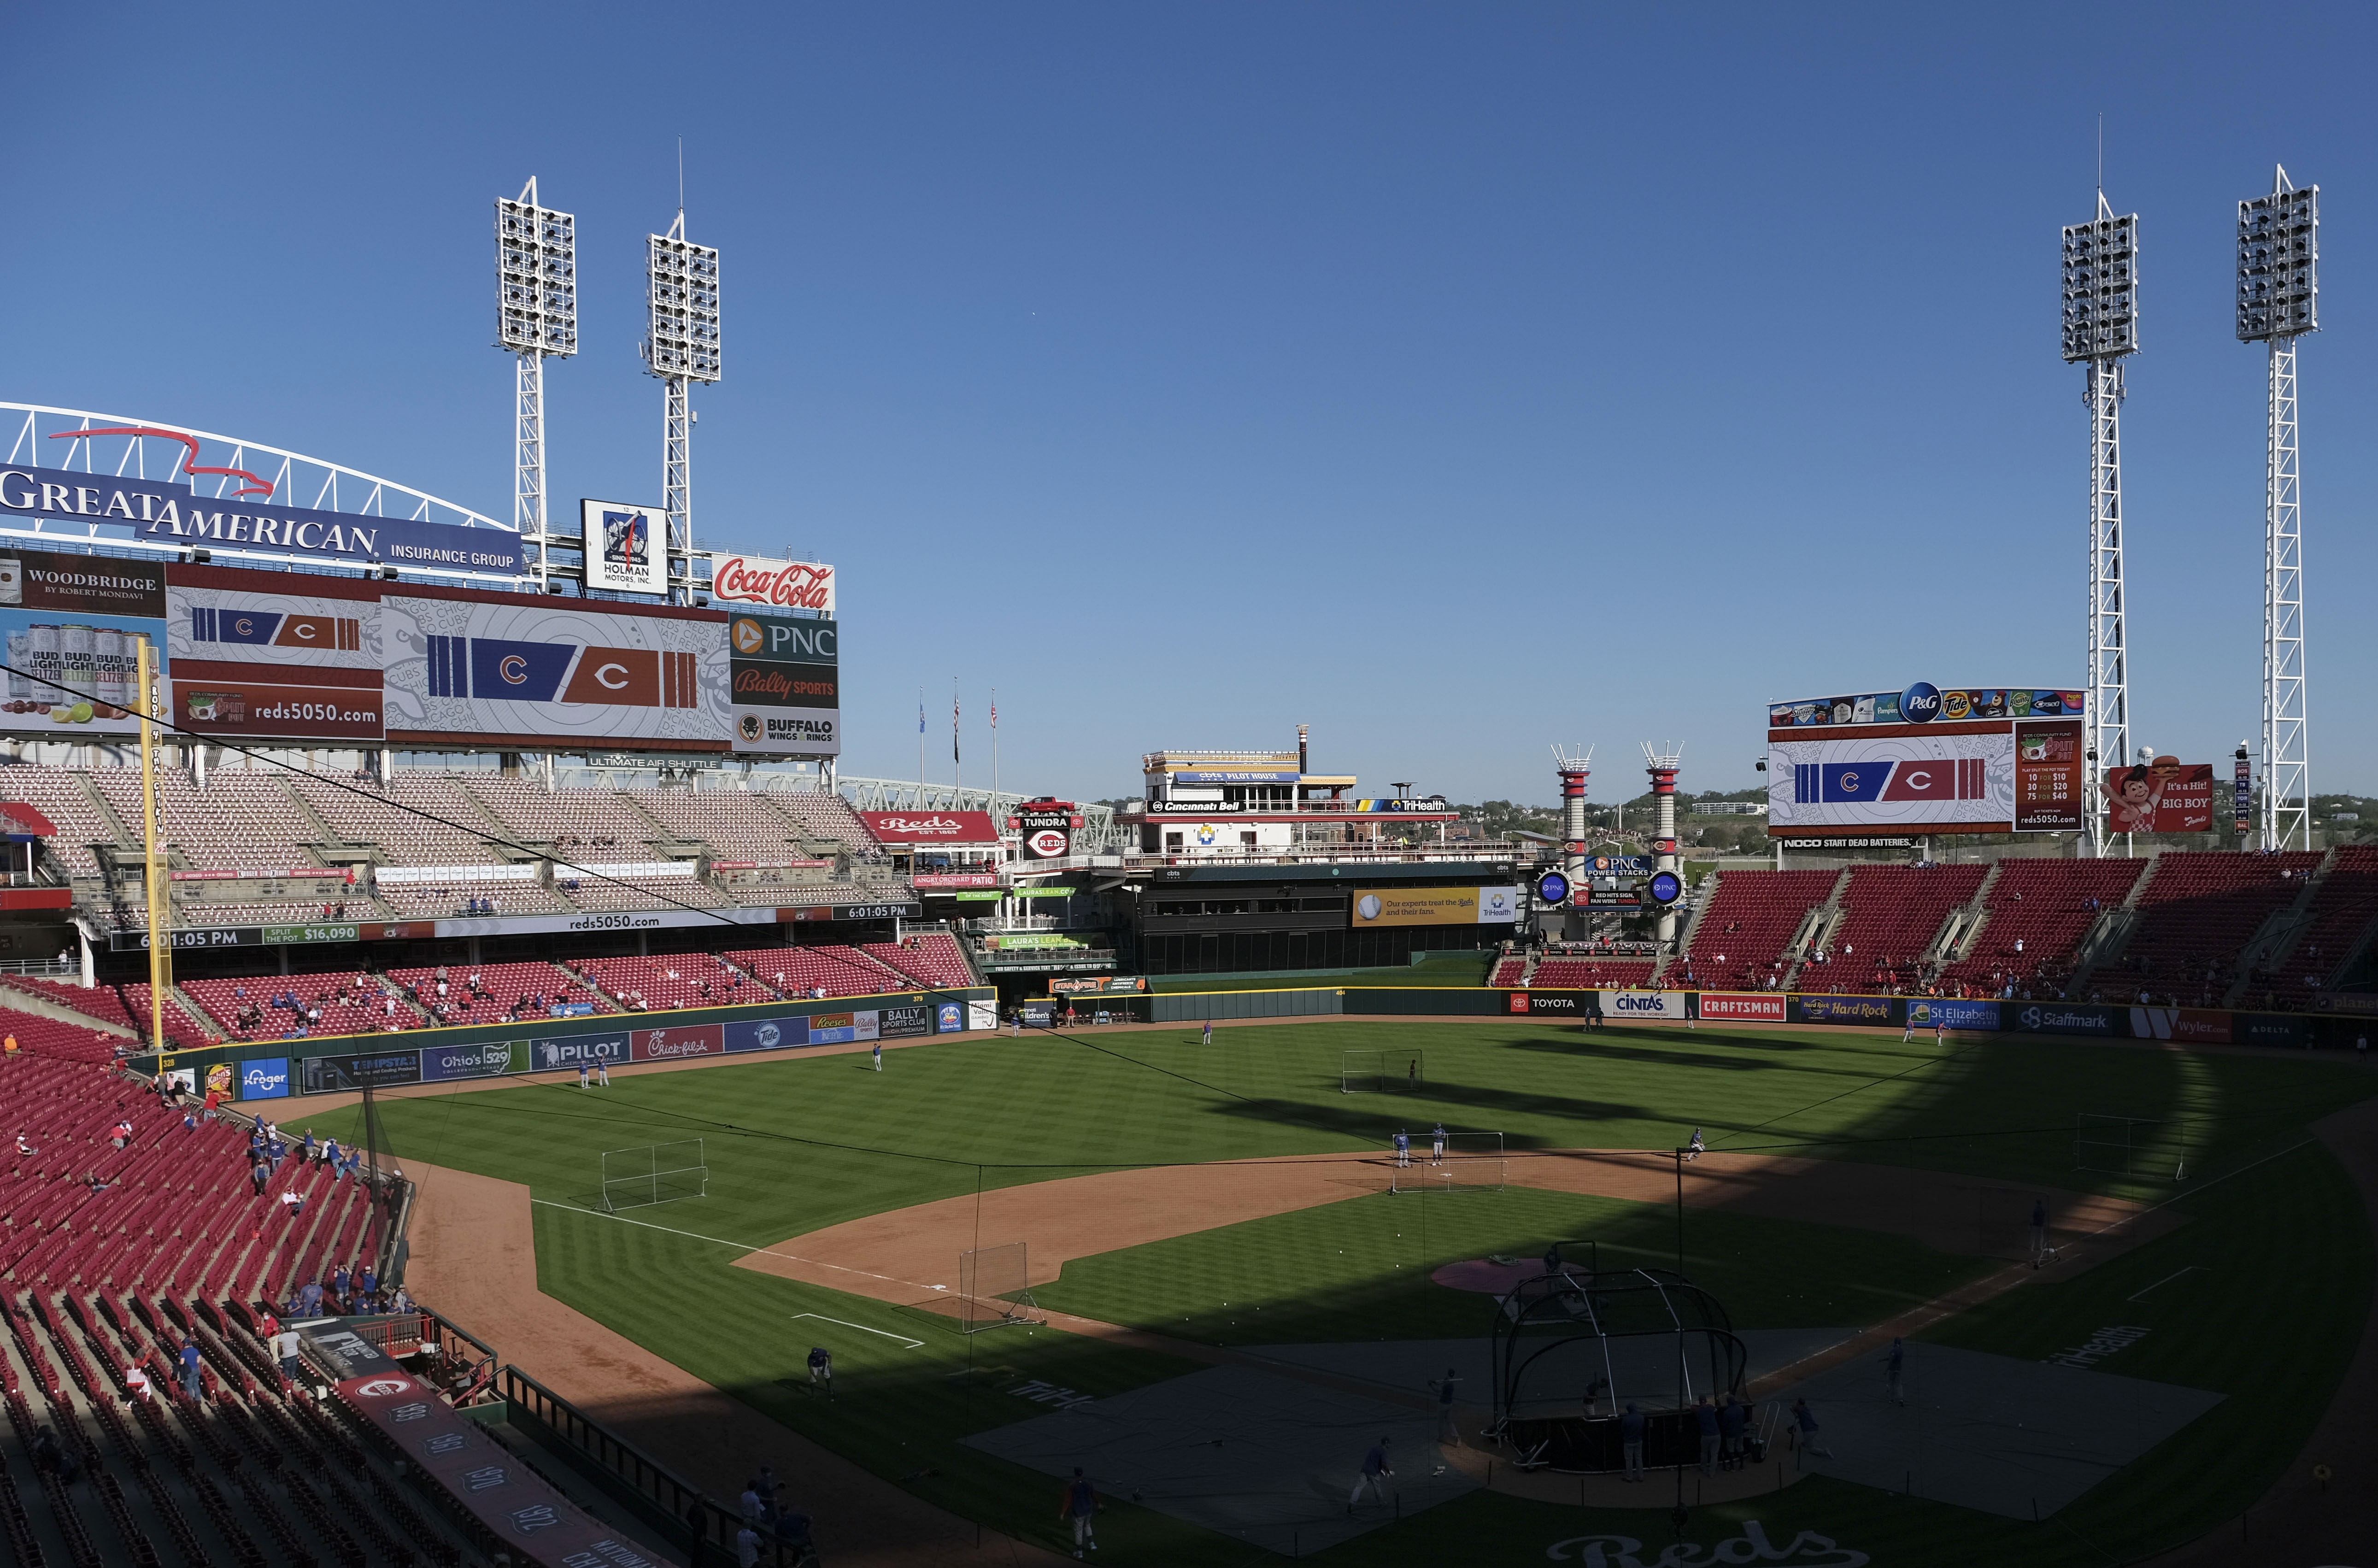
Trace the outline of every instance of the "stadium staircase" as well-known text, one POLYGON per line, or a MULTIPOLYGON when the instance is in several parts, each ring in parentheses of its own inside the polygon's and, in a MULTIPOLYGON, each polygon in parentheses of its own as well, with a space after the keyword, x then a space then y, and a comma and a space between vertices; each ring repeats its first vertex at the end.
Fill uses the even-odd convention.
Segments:
POLYGON ((2276 988, 2276 976, 2281 974, 2288 957, 2303 939, 2314 902, 2324 889, 2337 862, 2337 850, 2332 849, 2324 854, 2295 899, 2283 907, 2272 911, 2239 952, 2239 976, 2219 999, 2224 1006, 2239 1006, 2251 990, 2276 988))
POLYGON ((1717 899, 1722 874, 1713 868, 1696 891, 1695 902, 1675 947, 1662 955, 1652 976, 1652 982, 1659 985, 1667 978, 1671 966, 1681 962, 1689 967, 1689 956, 1701 922, 1717 899))
POLYGON ((1940 970, 1968 954, 1986 928, 1991 916, 1990 900, 2005 861, 1992 861, 1972 899, 1950 915, 1937 939, 1924 955, 1928 973, 1937 976, 1940 970))
POLYGON ((1850 868, 1844 868, 1837 873, 1823 901, 1808 910, 1784 951, 1790 957, 1777 987, 1781 990, 1792 990, 1799 986, 1799 976, 1815 952, 1825 949, 1843 916, 1843 900, 1849 885, 1850 868))

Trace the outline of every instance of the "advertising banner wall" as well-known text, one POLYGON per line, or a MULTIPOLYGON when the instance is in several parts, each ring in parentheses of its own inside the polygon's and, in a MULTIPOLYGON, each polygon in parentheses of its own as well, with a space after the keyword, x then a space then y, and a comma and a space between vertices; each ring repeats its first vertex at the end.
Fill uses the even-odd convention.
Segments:
POLYGON ((2199 1044, 2230 1044, 2233 1040, 2233 1015, 2226 1011, 2207 1009, 2135 1007, 2130 1010, 2130 1032, 2133 1038, 2180 1041, 2199 1044))
POLYGON ((1596 1016, 1599 1011, 1599 993, 1592 991, 1567 990, 1530 990, 1511 992, 1507 1004, 1511 1013, 1536 1016, 1596 1016))
POLYGON ((493 1041, 457 1047, 431 1047, 421 1051, 423 1080, 431 1082, 504 1075, 515 1070, 515 1059, 521 1042, 493 1041))
POLYGON ((2214 806, 2214 770, 2212 764, 2184 764, 2166 755, 2144 764, 2107 770, 2104 782, 2109 833, 2201 832, 2212 830, 2214 806))
POLYGON ((623 1027, 534 1038, 526 1042, 529 1048, 526 1071, 546 1071, 573 1068, 583 1062, 591 1066, 598 1061, 614 1064, 630 1060, 630 1035, 623 1027))
POLYGON ((290 1061, 285 1058, 250 1059, 240 1063, 237 1078, 238 1096, 243 1101, 287 1097, 291 1092, 290 1061))
POLYGON ((725 1054, 724 1025, 712 1023, 631 1031, 631 1059, 638 1061, 664 1061, 725 1054))
POLYGON ((735 555, 715 555, 710 594, 721 606, 755 606, 781 612, 800 612, 830 617, 836 614, 836 583, 835 568, 822 564, 735 555))
POLYGON ((1622 990, 1605 990, 1599 992, 1599 1004, 1602 1016, 1612 1020, 1643 1019, 1667 1021, 1687 1021, 1691 1016, 1689 993, 1622 990))
POLYGON ((187 485, 30 467, 0 469, 0 516, 71 518, 130 526, 143 541, 251 548, 332 559, 353 564, 409 564, 518 577, 527 570, 518 536, 508 531, 199 497, 187 485))
POLYGON ((384 1087, 422 1082, 420 1049, 305 1058, 300 1076, 304 1093, 312 1094, 359 1089, 365 1086, 384 1087))
POLYGON ((382 657, 379 591, 363 581, 276 576, 304 585, 304 592, 270 592, 262 573, 178 564, 168 568, 166 651, 173 678, 172 716, 186 728, 231 736, 370 741, 382 736, 382 657))
POLYGON ((2232 1033, 2235 1043, 2241 1044, 2293 1047, 2301 1045, 2307 1036, 2308 1022, 2301 1018, 2283 1015, 2239 1013, 2232 1015, 2232 1033))
POLYGON ((723 1026, 723 1045, 726 1051, 731 1053, 771 1050, 802 1047, 810 1044, 807 1017, 737 1021, 723 1026))
POLYGON ((135 702, 138 640, 145 636, 162 659, 166 641, 163 563, 0 548, 0 639, 11 674, 6 677, 6 702, 0 705, 0 729, 53 731, 60 741, 137 735, 138 725, 128 711, 135 702))
POLYGON ((732 749, 740 754, 835 755, 839 753, 839 625, 835 621, 745 611, 733 616, 727 626, 732 749))
POLYGON ((878 1039, 878 1012, 870 1011, 812 1014, 809 1022, 809 1043, 812 1045, 861 1042, 878 1039))
POLYGON ((1940 721, 1957 722, 1972 719, 2020 719, 2034 716, 2082 716, 2085 712, 2085 692, 2039 688, 1940 688, 1921 681, 1900 692, 1869 693, 1770 703, 1769 728, 1862 725, 1916 724, 1940 721))
POLYGON ((1793 1022, 1815 1023, 1851 1023, 1886 1025, 1901 1022, 1901 1002, 1893 998, 1859 996, 1795 995, 1791 998, 1790 1008, 1793 1022))
POLYGON ((573 740, 607 748, 634 747, 724 751, 728 732, 726 616, 703 610, 589 608, 585 603, 459 592, 437 598, 389 593, 382 602, 388 731, 392 742, 420 744, 490 744, 510 739, 528 745, 573 740))
POLYGON ((2015 741, 2011 730, 1979 734, 1902 734, 1770 741, 1770 831, 1859 829, 1877 831, 2011 831, 2015 813, 2015 741))
POLYGON ((1994 999, 1910 999, 1906 1004, 1906 1021, 1919 1030, 1938 1026, 1952 1030, 1996 1032, 2001 1027, 2000 1001, 1994 999))
POLYGON ((1516 886, 1436 888, 1357 888, 1351 890, 1350 924, 1356 928, 1369 927, 1507 923, 1518 920, 1519 890, 1516 886))
POLYGON ((1699 992, 1699 1017, 1702 1019, 1783 1023, 1787 1019, 1787 998, 1780 993, 1752 993, 1699 992))
POLYGON ((2001 1018, 2012 1018, 2012 1026, 2019 1031, 2105 1037, 2122 1037, 2129 1010, 2103 1006, 2054 1003, 2002 1003, 2001 1018))

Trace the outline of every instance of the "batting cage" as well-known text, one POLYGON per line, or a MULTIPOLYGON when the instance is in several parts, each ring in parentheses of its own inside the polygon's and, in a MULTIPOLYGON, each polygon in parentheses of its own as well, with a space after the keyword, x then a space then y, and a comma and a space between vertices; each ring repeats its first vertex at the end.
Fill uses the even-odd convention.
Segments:
POLYGON ((1340 1093, 1411 1092, 1419 1090, 1426 1082, 1423 1052, 1417 1048, 1396 1050, 1352 1047, 1342 1050, 1340 1093))
POLYGON ((705 1196, 707 1177, 703 1140, 698 1138, 605 1152, 601 1155, 601 1202, 606 1212, 705 1196))
POLYGON ((1030 1293, 1027 1242, 1018 1242, 965 1251, 959 1255, 959 1295, 961 1325, 966 1334, 1012 1324, 1046 1323, 1046 1318, 1030 1293))

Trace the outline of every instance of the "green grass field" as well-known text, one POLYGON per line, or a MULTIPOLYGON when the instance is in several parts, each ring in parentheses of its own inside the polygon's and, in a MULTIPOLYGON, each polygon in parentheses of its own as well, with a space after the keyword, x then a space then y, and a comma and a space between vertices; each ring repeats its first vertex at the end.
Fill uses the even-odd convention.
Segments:
MULTIPOLYGON (((1189 1028, 1080 1038, 983 1036, 897 1050, 879 1076, 853 1056, 782 1059, 620 1080, 607 1093, 549 1083, 382 1103, 395 1155, 522 1181, 534 1191, 538 1275, 543 1289, 856 1461, 895 1478, 931 1466, 921 1495, 1000 1529, 1054 1545, 1045 1479, 962 1447, 961 1437, 1041 1413, 1005 1390, 1035 1378, 1096 1396, 1182 1373, 1193 1363, 1045 1330, 964 1337, 943 1318, 727 1266, 746 1251, 840 1221, 962 1193, 1115 1167, 1379 1148, 1398 1125, 1499 1130, 1510 1147, 1672 1148, 1699 1124, 1714 1149, 1757 1148, 2177 1201, 2191 1223, 2066 1285, 2028 1287, 1940 1327, 1941 1341, 2036 1358, 2111 1321, 2160 1325, 2108 1370, 2223 1391, 2225 1405, 2039 1527, 1819 1478, 1759 1505, 1697 1513, 1689 1538, 1720 1542, 1757 1517, 1773 1538, 1814 1529, 1885 1564, 2093 1563, 2131 1557, 2235 1513, 2292 1456, 2352 1350, 2372 1289, 2369 1231, 2350 1184, 2317 1147, 2296 1149, 2309 1122, 2378 1088, 2348 1064, 1995 1038, 1941 1052, 1886 1036, 1558 1026, 1487 1020, 1428 1024, 1340 1023, 1219 1028, 1210 1048, 1189 1028), (588 1213, 602 1150, 697 1135, 707 1142, 710 1195, 617 1219, 588 1213), (2075 1171, 2073 1118, 2083 1112, 2143 1118, 2136 1175, 2075 1171), (1423 1057, 1426 1085, 1419 1095, 1339 1094, 1340 1052, 1356 1045, 1423 1057), (922 1345, 851 1333, 835 1341, 843 1398, 827 1406, 798 1388, 799 1357, 820 1335, 802 1311, 886 1329, 922 1345), (2309 1273, 2322 1292, 2291 1292, 2286 1334, 2270 1333, 2271 1281, 2309 1273), (2203 1269, 2142 1307, 2122 1299, 2192 1263, 2203 1269)), ((1593 1236, 1614 1260, 1672 1263, 1675 1223, 1669 1208, 1513 1188, 1500 1193, 1359 1198, 1075 1262, 1040 1299, 1069 1311, 1207 1343, 1430 1336, 1480 1332, 1483 1300, 1425 1283, 1436 1263, 1498 1251, 1531 1255, 1551 1236, 1593 1236)), ((1687 1221, 1687 1267, 1750 1327, 1873 1323, 1985 1265, 1875 1231, 1695 1211, 1687 1221)), ((1595 1514, 1480 1494, 1363 1537, 1332 1558, 1411 1550, 1443 1561, 1540 1560, 1551 1542, 1603 1531, 1663 1545, 1673 1538, 1659 1513, 1595 1514)), ((1247 1562, 1245 1547, 1124 1503, 1100 1529, 1116 1561, 1247 1562)), ((353 1112, 307 1117, 294 1102, 288 1125, 351 1135, 353 1112)), ((503 1324, 468 1325, 501 1348, 503 1324)))

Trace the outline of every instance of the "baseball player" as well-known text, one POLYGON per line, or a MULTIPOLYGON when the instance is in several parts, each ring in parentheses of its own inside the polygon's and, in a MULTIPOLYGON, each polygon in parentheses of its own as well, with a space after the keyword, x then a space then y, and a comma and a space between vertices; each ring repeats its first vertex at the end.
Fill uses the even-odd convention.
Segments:
POLYGON ((1209 1047, 1212 1042, 1213 1029, 1212 1020, 1209 1018, 1204 1021, 1201 1044, 1209 1047))
POLYGON ((1375 1500, 1386 1501, 1384 1481, 1393 1474, 1387 1459, 1388 1438, 1383 1435, 1376 1445, 1367 1452, 1363 1462, 1362 1472, 1350 1496, 1347 1512, 1351 1515, 1365 1489, 1369 1490, 1375 1500))
POLYGON ((1084 1558, 1084 1546, 1094 1552, 1098 1548, 1094 1534, 1094 1516, 1099 1506, 1094 1486, 1086 1478, 1082 1467, 1076 1466, 1067 1486, 1059 1514, 1061 1520, 1070 1518, 1073 1524, 1075 1547, 1073 1555, 1077 1559, 1084 1558))
POLYGON ((1936 1047, 1945 1046, 1945 1014, 1940 1010, 1934 1010, 1934 1024, 1936 1047))
POLYGON ((1702 1129, 1696 1127, 1690 1138, 1685 1156, 1687 1163, 1696 1161, 1705 1151, 1705 1144, 1702 1129))
POLYGON ((580 1089, 584 1092, 589 1086, 589 1064, 582 1059, 578 1065, 578 1078, 580 1089))
POLYGON ((830 1400, 833 1396, 833 1370, 831 1353, 823 1347, 813 1347, 808 1353, 807 1363, 812 1391, 822 1385, 830 1400))
POLYGON ((1393 1143, 1396 1166, 1399 1168, 1408 1167, 1410 1164, 1410 1137, 1408 1131, 1399 1129, 1394 1136, 1393 1143))
POLYGON ((1433 1127, 1431 1165, 1442 1165, 1445 1158, 1447 1137, 1447 1130, 1441 1122, 1433 1127))
POLYGON ((1910 1009, 1905 1019, 1903 1034, 1903 1044, 1912 1043, 1915 1013, 1914 1010, 1910 1009))
POLYGON ((608 1087, 607 1058, 597 1058, 594 1063, 595 1081, 598 1086, 608 1087))
POLYGON ((880 1039, 874 1044, 871 1053, 871 1058, 874 1071, 880 1073, 883 1069, 883 1048, 880 1039))

